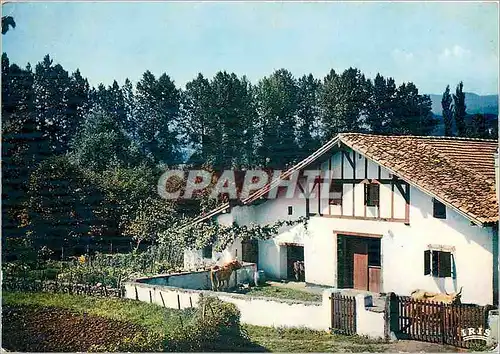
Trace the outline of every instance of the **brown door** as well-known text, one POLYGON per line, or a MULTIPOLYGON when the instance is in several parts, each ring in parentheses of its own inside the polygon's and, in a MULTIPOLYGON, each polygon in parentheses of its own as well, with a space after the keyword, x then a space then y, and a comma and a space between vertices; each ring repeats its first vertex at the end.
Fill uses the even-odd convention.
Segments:
POLYGON ((353 288, 361 290, 368 290, 368 252, 367 243, 362 240, 358 239, 353 239, 352 245, 353 257, 353 288))

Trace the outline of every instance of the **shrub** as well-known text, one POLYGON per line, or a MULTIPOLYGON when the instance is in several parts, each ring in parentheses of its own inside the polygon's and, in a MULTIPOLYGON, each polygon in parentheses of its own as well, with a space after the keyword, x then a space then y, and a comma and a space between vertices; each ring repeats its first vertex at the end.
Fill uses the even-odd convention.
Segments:
POLYGON ((202 351, 216 348, 218 344, 236 341, 247 338, 247 334, 240 325, 240 312, 234 304, 225 302, 215 297, 200 297, 198 307, 195 311, 191 321, 184 326, 175 329, 167 335, 167 344, 168 350, 179 351, 202 351))
POLYGON ((110 345, 92 345, 88 350, 88 352, 160 352, 164 350, 164 345, 162 336, 156 333, 147 333, 149 334, 137 333, 134 337, 130 338, 127 337, 118 343, 110 345))

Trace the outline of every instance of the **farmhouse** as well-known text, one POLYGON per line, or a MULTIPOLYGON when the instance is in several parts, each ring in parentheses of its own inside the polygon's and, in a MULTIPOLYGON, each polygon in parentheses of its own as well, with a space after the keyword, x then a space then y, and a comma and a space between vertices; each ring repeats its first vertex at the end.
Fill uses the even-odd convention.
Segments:
POLYGON ((415 288, 435 292, 454 292, 463 287, 462 302, 488 305, 496 302, 498 285, 498 211, 495 168, 497 141, 487 140, 442 137, 386 136, 352 133, 344 133, 338 135, 281 176, 284 183, 291 172, 301 171, 293 198, 286 197, 286 188, 269 184, 253 193, 238 205, 226 204, 196 219, 197 223, 212 217, 222 224, 269 224, 281 219, 295 219, 301 216, 309 216, 307 227, 301 224, 285 228, 273 239, 248 242, 237 241, 219 255, 209 249, 185 251, 184 260, 186 268, 206 258, 213 259, 237 257, 244 261, 255 262, 269 277, 281 279, 293 278, 293 261, 304 260, 306 283, 339 288, 350 288, 379 293, 394 292, 401 295, 409 295, 415 288), (302 172, 306 170, 321 170, 321 175, 312 181, 302 172), (320 188, 324 179, 330 179, 328 194, 321 193, 320 188), (265 198, 271 188, 278 188, 278 197, 274 199, 265 198))

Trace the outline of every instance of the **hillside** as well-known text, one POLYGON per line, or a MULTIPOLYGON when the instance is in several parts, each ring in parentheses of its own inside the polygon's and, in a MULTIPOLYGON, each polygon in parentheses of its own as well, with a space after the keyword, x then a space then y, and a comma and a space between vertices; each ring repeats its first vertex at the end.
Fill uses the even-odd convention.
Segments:
MULTIPOLYGON (((468 114, 474 114, 478 113, 498 115, 498 95, 485 95, 483 96, 473 93, 465 92, 465 100, 468 114)), ((436 115, 442 115, 442 109, 441 104, 442 94, 429 94, 432 101, 432 112, 436 115)))

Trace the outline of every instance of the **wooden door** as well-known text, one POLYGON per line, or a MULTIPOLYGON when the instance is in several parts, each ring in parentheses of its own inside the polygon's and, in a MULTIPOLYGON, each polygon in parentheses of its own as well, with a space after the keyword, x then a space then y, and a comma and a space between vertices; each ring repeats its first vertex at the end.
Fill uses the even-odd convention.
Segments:
POLYGON ((248 240, 242 241, 242 261, 257 264, 258 262, 258 242, 259 241, 251 239, 253 240, 248 240))
POLYGON ((352 245, 353 257, 353 288, 361 290, 368 290, 368 252, 367 243, 360 239, 353 239, 352 245))

